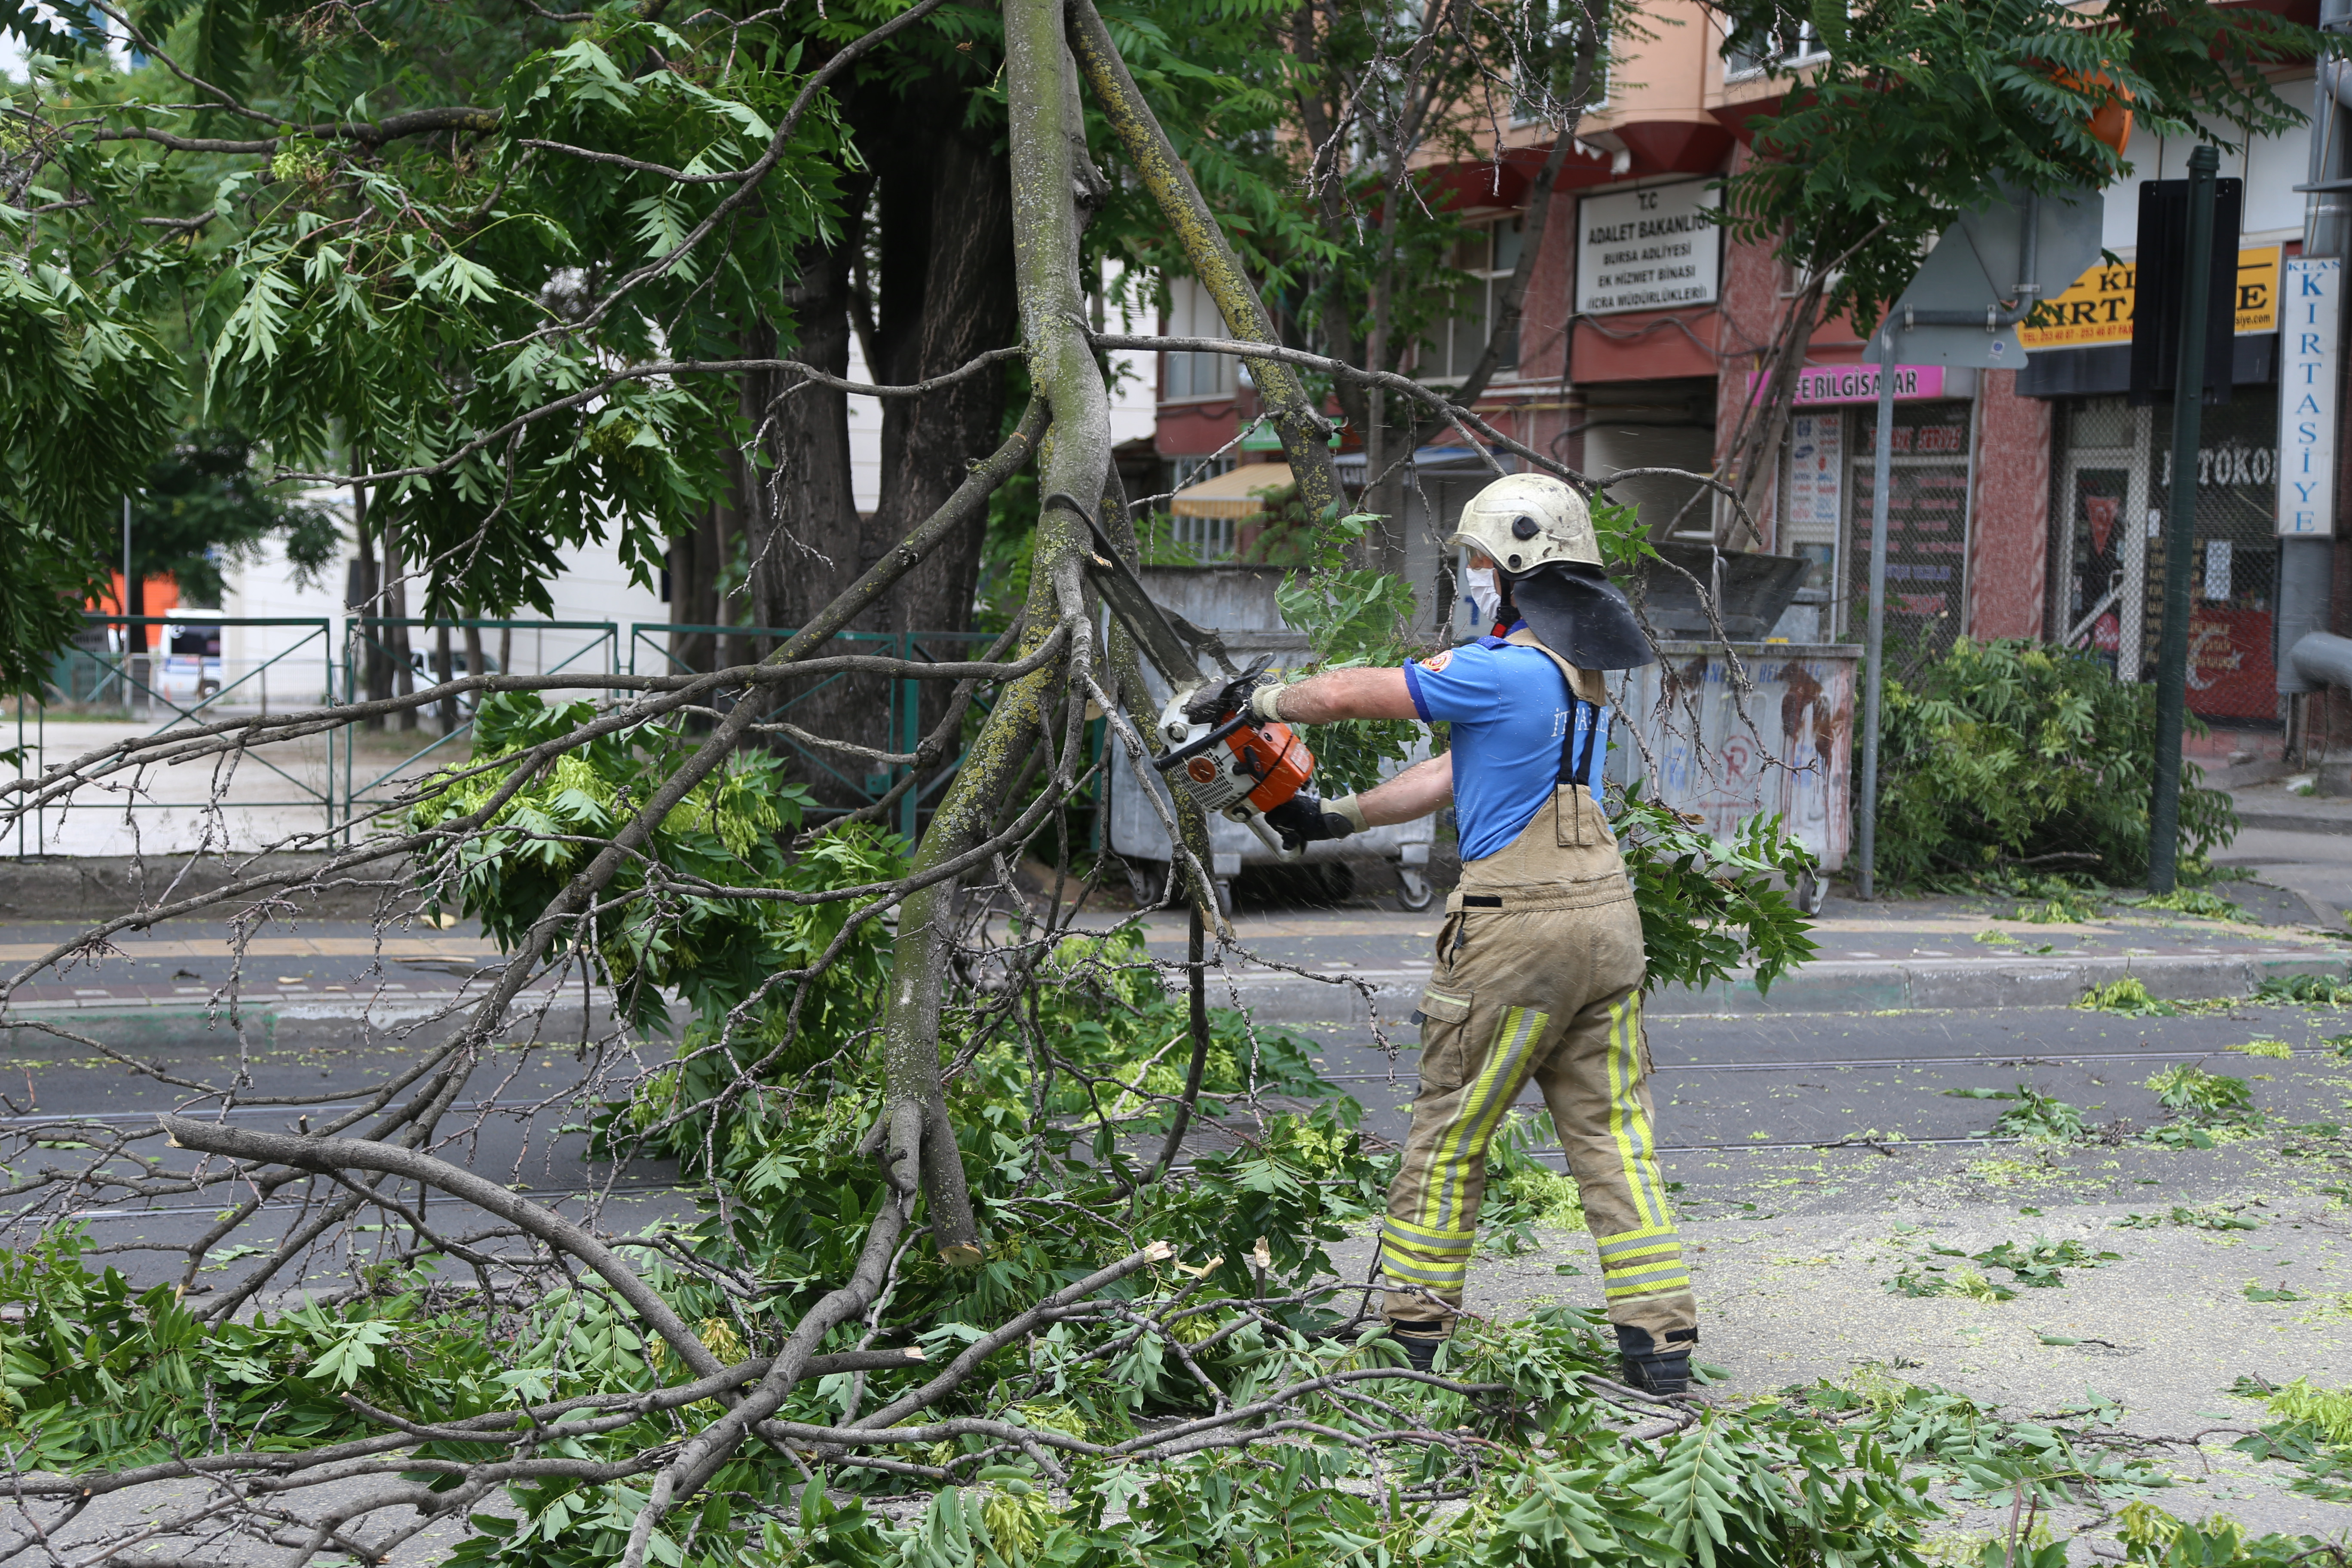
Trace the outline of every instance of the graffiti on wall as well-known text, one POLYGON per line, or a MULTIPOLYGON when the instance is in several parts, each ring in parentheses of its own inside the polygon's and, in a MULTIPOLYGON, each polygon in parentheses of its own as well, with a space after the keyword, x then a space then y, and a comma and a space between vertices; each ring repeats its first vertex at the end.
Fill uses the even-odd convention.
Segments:
POLYGON ((1636 743, 1612 748, 1612 776, 1621 783, 1648 775, 1650 791, 1661 803, 1699 817, 1707 832, 1727 837, 1758 815, 1780 815, 1792 835, 1832 869, 1842 866, 1851 845, 1850 773, 1858 651, 1808 650, 1801 658, 1776 652, 1772 645, 1744 645, 1741 657, 1753 688, 1742 701, 1736 697, 1728 659, 1722 650, 1671 642, 1662 647, 1662 662, 1622 675, 1617 707, 1636 731, 1636 743), (1668 679, 1675 700, 1662 711, 1660 697, 1668 679))

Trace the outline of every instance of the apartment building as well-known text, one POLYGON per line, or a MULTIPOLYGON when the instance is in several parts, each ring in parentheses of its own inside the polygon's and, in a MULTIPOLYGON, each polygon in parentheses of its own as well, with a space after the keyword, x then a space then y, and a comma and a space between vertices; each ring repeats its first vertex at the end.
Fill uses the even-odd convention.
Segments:
MULTIPOLYGON (((1716 181, 1739 164, 1749 123, 1787 85, 1725 40, 1717 17, 1685 0, 1658 0, 1646 39, 1616 65, 1607 99, 1584 120, 1542 238, 1515 363, 1493 381, 1478 407, 1499 428, 1596 478, 1634 468, 1715 468, 1750 397, 1759 356, 1783 312, 1790 279, 1767 249, 1733 241, 1707 220, 1716 181)), ((1941 650, 1955 636, 2042 637, 2097 649, 2128 680, 2152 666, 2163 563, 2154 524, 2169 485, 2167 409, 2125 403, 2139 182, 2182 176, 2190 145, 2140 130, 2127 148, 2135 175, 2105 193, 2103 244, 2119 263, 2096 265, 2023 331, 2025 366, 1999 372, 1920 366, 1898 375, 1889 560, 1890 667, 1941 650)), ((2221 174, 2244 181, 2231 397, 2207 411, 2198 472, 2197 595, 2189 706, 2216 729, 2210 749, 2275 753, 2283 710, 2273 684, 2280 264, 2301 251, 2308 141, 2302 129, 2225 153, 2221 174)), ((1852 322, 1832 320, 1816 331, 1764 527, 1767 549, 1815 563, 1780 634, 1800 642, 1860 636, 1876 409, 1852 322)), ((1489 160, 1435 171, 1435 183, 1474 230, 1456 264, 1492 288, 1518 260, 1528 187, 1550 144, 1541 125, 1507 129, 1489 160)), ((1256 411, 1230 363, 1206 356, 1162 355, 1155 445, 1180 486, 1272 450, 1211 458, 1256 411)), ((1486 471, 1454 437, 1419 454, 1412 572, 1431 576, 1423 602, 1438 604, 1436 538, 1486 471)), ((1711 533, 1714 504, 1690 483, 1650 477, 1610 488, 1660 535, 1711 533)), ((1435 384, 1459 375, 1485 325, 1468 318, 1425 355, 1417 374, 1435 384)), ((1214 312, 1194 286, 1178 281, 1168 325, 1175 332, 1211 330, 1214 312)), ((1192 541, 1207 554, 1232 547, 1229 527, 1196 523, 1192 541)), ((1819 52, 1809 33, 1787 41, 1781 63, 1799 68, 1819 52)), ((2277 81, 2289 101, 2309 102, 2309 69, 2277 81)))

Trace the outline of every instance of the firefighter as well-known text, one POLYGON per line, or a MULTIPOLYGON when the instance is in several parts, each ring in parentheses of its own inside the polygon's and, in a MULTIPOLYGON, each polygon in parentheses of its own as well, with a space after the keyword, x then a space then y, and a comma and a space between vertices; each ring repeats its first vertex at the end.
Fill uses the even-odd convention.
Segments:
POLYGON ((1335 669, 1286 684, 1260 680, 1245 695, 1259 718, 1296 723, 1403 718, 1450 724, 1450 750, 1361 795, 1318 802, 1303 794, 1268 816, 1293 841, 1336 837, 1454 805, 1464 871, 1438 936, 1435 973, 1420 1003, 1420 1084, 1402 1167, 1391 1186, 1380 1243, 1385 1319, 1414 1365, 1426 1368, 1461 1307, 1493 1134, 1532 1077, 1562 1138, 1600 1254, 1605 1296, 1629 1384, 1658 1394, 1685 1393, 1696 1331, 1696 1305, 1658 1165, 1641 1002, 1645 963, 1640 922, 1622 858, 1600 802, 1609 721, 1601 671, 1649 664, 1655 657, 1622 594, 1605 578, 1587 502, 1552 477, 1520 473, 1490 483, 1468 504, 1447 543, 1468 552, 1464 591, 1491 635, 1397 669, 1335 669))

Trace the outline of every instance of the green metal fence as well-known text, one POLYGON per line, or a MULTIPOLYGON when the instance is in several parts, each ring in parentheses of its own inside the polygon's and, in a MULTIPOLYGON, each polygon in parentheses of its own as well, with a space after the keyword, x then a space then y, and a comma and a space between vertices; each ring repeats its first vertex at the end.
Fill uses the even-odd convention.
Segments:
MULTIPOLYGON (((771 646, 790 639, 799 628, 637 622, 630 626, 629 664, 630 673, 689 673, 674 651, 679 637, 702 636, 755 640, 771 646)), ((826 651, 872 655, 908 661, 954 662, 968 658, 994 640, 991 634, 973 632, 839 632, 826 644, 826 651)), ((833 779, 846 791, 874 801, 884 797, 911 770, 908 764, 893 764, 880 770, 854 773, 844 768, 840 753, 808 746, 788 737, 780 737, 814 773, 833 779)), ((887 681, 887 750, 900 755, 913 752, 920 742, 921 690, 929 682, 893 678, 887 681)), ((918 834, 920 817, 961 766, 960 746, 940 772, 907 791, 898 803, 898 829, 911 840, 918 834)), ((761 716, 762 722, 788 721, 791 711, 849 677, 835 673, 779 700, 761 716)))
MULTIPOLYGON (((446 627, 456 654, 468 627, 482 633, 486 657, 500 633, 512 634, 515 667, 547 673, 576 668, 619 674, 625 663, 619 622, 344 616, 339 634, 334 618, 128 616, 92 612, 87 616, 91 635, 121 629, 103 646, 77 646, 58 656, 51 676, 52 701, 87 706, 121 704, 147 735, 269 708, 273 671, 281 708, 364 700, 370 662, 394 657, 394 627, 407 628, 412 679, 418 688, 434 683, 438 633, 446 627), (131 628, 200 626, 209 628, 294 628, 300 634, 289 645, 231 666, 197 657, 194 689, 164 678, 165 651, 133 650, 131 628)), ((261 799, 240 797, 223 803, 235 810, 316 809, 324 834, 348 844, 362 814, 388 804, 418 763, 461 762, 475 708, 468 696, 447 732, 433 731, 391 766, 361 765, 354 736, 332 729, 322 734, 325 767, 312 779, 256 749, 238 762, 262 767, 287 787, 261 799)), ((625 673, 688 673, 674 649, 682 636, 754 639, 769 647, 793 637, 798 628, 634 622, 628 628, 625 673)), ((905 661, 958 662, 973 657, 993 639, 986 632, 839 632, 825 650, 870 654, 905 661)), ((847 795, 878 801, 913 771, 903 763, 866 770, 841 753, 778 736, 813 776, 832 780, 847 795)), ((916 751, 921 733, 923 681, 888 677, 885 751, 904 756, 916 751)), ((45 705, 18 700, 16 719, 18 776, 58 761, 47 745, 57 727, 45 705)), ((910 839, 962 763, 960 743, 938 770, 908 787, 897 805, 895 826, 910 839)), ((20 816, 6 846, 18 857, 52 853, 52 820, 63 807, 20 816)), ((835 673, 776 700, 761 720, 778 721, 850 677, 835 673)), ((110 793, 105 809, 201 809, 204 802, 144 800, 110 793)))
MULTIPOLYGON (((103 646, 75 645, 53 659, 49 683, 60 702, 87 707, 121 708, 136 732, 151 738, 181 724, 215 723, 248 710, 268 711, 269 675, 278 672, 281 694, 292 691, 296 707, 331 700, 335 688, 332 624, 327 617, 143 616, 85 611, 86 635, 107 633, 103 646), (289 644, 255 658, 229 661, 208 654, 175 655, 169 646, 148 650, 144 632, 153 628, 286 628, 299 632, 289 644)), ((335 823, 338 758, 348 767, 348 742, 328 731, 324 771, 314 784, 258 750, 244 752, 237 766, 258 765, 284 785, 287 793, 221 803, 147 799, 129 790, 109 791, 102 808, 108 812, 201 810, 218 803, 240 811, 318 808, 327 828, 335 823)), ((16 699, 14 744, 19 780, 60 762, 49 743, 53 734, 71 738, 71 728, 50 722, 49 706, 16 699)), ((23 813, 13 824, 7 845, 18 858, 48 854, 64 812, 98 810, 86 802, 23 813)), ((58 749, 79 752, 91 748, 68 741, 58 749)))
MULTIPOLYGON (((435 684, 449 672, 435 672, 434 657, 441 630, 451 632, 453 661, 463 655, 463 634, 468 627, 481 633, 517 632, 530 634, 536 646, 530 652, 535 674, 551 674, 592 663, 597 673, 618 673, 620 663, 619 625, 612 622, 492 619, 446 619, 355 616, 346 619, 342 695, 347 703, 362 700, 368 663, 379 658, 390 663, 397 655, 387 635, 394 626, 425 634, 427 641, 407 640, 413 679, 419 687, 435 684), (546 637, 548 633, 572 634, 560 638, 553 663, 547 662, 546 637), (565 644, 577 640, 581 645, 565 652, 565 644)), ((413 764, 436 754, 443 764, 462 760, 464 752, 458 742, 470 737, 474 723, 474 702, 467 697, 460 699, 457 723, 363 783, 352 761, 355 748, 346 745, 342 825, 347 830, 364 808, 382 805, 413 764)))

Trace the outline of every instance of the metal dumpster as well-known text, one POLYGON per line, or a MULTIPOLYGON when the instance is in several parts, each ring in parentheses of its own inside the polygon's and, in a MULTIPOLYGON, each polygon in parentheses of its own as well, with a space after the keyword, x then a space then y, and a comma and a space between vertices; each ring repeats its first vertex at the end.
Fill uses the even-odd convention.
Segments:
MULTIPOLYGON (((1283 624, 1273 594, 1284 575, 1280 568, 1241 565, 1143 567, 1139 575, 1154 600, 1195 624, 1220 633, 1235 665, 1244 665, 1262 653, 1273 653, 1276 668, 1296 668, 1311 658, 1306 637, 1283 624)), ((1107 775, 1109 848, 1130 863, 1138 903, 1155 901, 1163 887, 1171 847, 1159 814, 1146 798, 1122 750, 1115 744, 1107 775)), ((1425 910, 1435 897, 1425 872, 1434 835, 1433 817, 1307 846, 1304 861, 1320 863, 1376 857, 1391 860, 1399 869, 1400 900, 1408 910, 1425 910)), ((1208 819, 1213 866, 1221 901, 1230 908, 1232 880, 1246 867, 1300 863, 1282 860, 1245 826, 1213 815, 1208 819)), ((1147 664, 1145 673, 1151 714, 1171 695, 1147 664)), ((1167 800, 1169 786, 1155 774, 1150 785, 1167 800)), ((1414 749, 1415 761, 1428 753, 1425 737, 1414 749)))
POLYGON ((1707 832, 1724 837, 1758 815, 1779 814, 1791 835, 1819 857, 1824 872, 1841 868, 1853 839, 1850 776, 1859 647, 1853 645, 1742 642, 1733 644, 1754 689, 1738 703, 1723 645, 1669 641, 1659 644, 1661 663, 1610 676, 1612 693, 1634 734, 1618 733, 1611 751, 1608 777, 1616 784, 1646 779, 1652 798, 1703 818, 1707 832), (1660 711, 1661 683, 1671 669, 1677 695, 1671 708, 1660 711))

